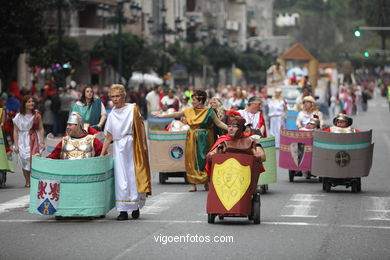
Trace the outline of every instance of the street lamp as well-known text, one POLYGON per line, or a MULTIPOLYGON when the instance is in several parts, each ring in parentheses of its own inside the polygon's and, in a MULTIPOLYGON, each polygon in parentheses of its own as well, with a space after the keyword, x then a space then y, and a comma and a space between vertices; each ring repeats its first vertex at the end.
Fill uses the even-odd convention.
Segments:
MULTIPOLYGON (((122 26, 128 24, 134 24, 138 23, 140 16, 141 18, 142 8, 138 2, 127 0, 116 0, 117 6, 116 5, 115 15, 110 17, 103 17, 104 23, 110 23, 108 24, 118 25, 118 35, 117 33, 118 41, 118 75, 119 77, 118 82, 120 82, 122 77, 123 71, 123 53, 122 30, 122 26), (131 19, 124 16, 124 3, 130 3, 129 7, 132 17, 131 19)), ((107 10, 108 6, 103 4, 98 6, 99 9, 107 10)))

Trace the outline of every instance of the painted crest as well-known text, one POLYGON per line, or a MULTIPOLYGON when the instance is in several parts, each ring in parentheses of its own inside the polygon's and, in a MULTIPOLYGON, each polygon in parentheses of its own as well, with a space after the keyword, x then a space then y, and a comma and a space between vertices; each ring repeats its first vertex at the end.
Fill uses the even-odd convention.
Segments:
POLYGON ((180 145, 174 145, 169 148, 169 156, 174 160, 182 160, 184 156, 184 148, 180 145))
POLYGON ((295 166, 300 166, 303 161, 305 153, 305 145, 304 143, 296 142, 290 144, 290 152, 294 162, 297 165, 295 166))
POLYGON ((338 166, 343 167, 347 166, 351 160, 350 156, 347 152, 343 151, 340 151, 336 153, 335 157, 335 161, 338 166))
POLYGON ((251 179, 251 170, 250 166, 244 166, 239 163, 236 159, 230 158, 225 161, 221 164, 215 163, 213 171, 213 184, 217 195, 226 210, 230 210, 243 196, 246 192, 250 185, 251 179))
POLYGON ((59 203, 60 187, 60 182, 56 181, 48 180, 39 180, 38 184, 37 201, 37 211, 43 215, 52 215, 57 211, 59 203))

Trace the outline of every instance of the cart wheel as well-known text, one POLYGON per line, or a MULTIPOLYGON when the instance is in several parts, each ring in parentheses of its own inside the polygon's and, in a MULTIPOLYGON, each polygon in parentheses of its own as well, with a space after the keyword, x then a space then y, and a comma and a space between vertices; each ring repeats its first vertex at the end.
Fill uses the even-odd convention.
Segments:
POLYGON ((220 215, 218 217, 219 220, 224 220, 224 216, 220 215))
POLYGON ((358 178, 358 182, 357 189, 358 192, 361 192, 361 178, 358 178))
POLYGON ((55 220, 59 221, 64 219, 63 218, 62 216, 61 216, 55 216, 55 220))
POLYGON ((353 182, 351 186, 351 189, 352 193, 357 193, 358 191, 358 182, 353 182))
POLYGON ((265 194, 267 191, 267 187, 266 186, 268 185, 260 185, 260 194, 265 194))
POLYGON ((322 184, 322 190, 325 191, 326 189, 324 181, 322 184))
POLYGON ((165 173, 159 172, 159 183, 161 184, 165 184, 166 182, 166 178, 165 173))
POLYGON ((294 181, 295 171, 291 170, 289 170, 289 182, 293 182, 294 181))
POLYGON ((99 217, 98 215, 98 218, 103 219, 107 216, 104 215, 100 215, 99 217))
POLYGON ((327 182, 324 183, 325 189, 326 192, 330 192, 331 190, 331 184, 327 182))
POLYGON ((260 224, 260 210, 261 212, 260 208, 261 204, 260 199, 260 195, 259 197, 253 200, 253 218, 254 224, 260 224))
POLYGON ((323 178, 322 177, 318 177, 318 182, 321 183, 323 182, 323 178))
POLYGON ((215 216, 217 215, 213 214, 208 214, 208 223, 212 224, 215 223, 215 216))

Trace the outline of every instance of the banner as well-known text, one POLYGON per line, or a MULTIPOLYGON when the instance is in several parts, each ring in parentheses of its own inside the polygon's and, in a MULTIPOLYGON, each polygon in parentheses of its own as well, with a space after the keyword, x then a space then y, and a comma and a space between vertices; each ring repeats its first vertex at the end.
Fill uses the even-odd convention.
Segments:
POLYGON ((286 129, 289 130, 298 130, 296 123, 298 112, 294 110, 288 110, 286 116, 287 116, 286 123, 286 129))
POLYGON ((150 162, 151 172, 185 172, 185 145, 186 141, 187 131, 170 132, 166 131, 160 131, 150 130, 148 134, 149 144, 149 158, 150 162))
POLYGON ((277 181, 277 168, 276 161, 275 142, 275 138, 276 137, 272 136, 271 137, 263 138, 260 139, 260 143, 262 146, 265 152, 266 156, 266 160, 263 164, 264 167, 266 171, 260 174, 258 185, 262 185, 274 183, 277 181))
POLYGON ((279 162, 279 167, 291 170, 299 170, 310 171, 312 167, 312 154, 313 136, 313 132, 309 131, 289 130, 281 129, 280 141, 279 162))
POLYGON ((346 178, 363 177, 368 176, 372 164, 374 144, 371 143, 372 137, 372 130, 368 131, 355 133, 340 133, 318 132, 314 133, 313 151, 312 174, 316 176, 338 178, 346 178))
POLYGON ((97 216, 104 215, 115 206, 115 198, 114 177, 113 160, 111 156, 96 157, 76 160, 56 160, 33 156, 32 163, 30 197, 30 202, 29 213, 62 216, 97 216))

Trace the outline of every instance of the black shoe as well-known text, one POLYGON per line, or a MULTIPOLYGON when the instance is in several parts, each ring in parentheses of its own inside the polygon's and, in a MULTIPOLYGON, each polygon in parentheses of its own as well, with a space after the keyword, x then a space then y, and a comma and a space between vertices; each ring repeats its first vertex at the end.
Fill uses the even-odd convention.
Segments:
POLYGON ((132 211, 132 218, 134 219, 138 219, 140 215, 140 213, 139 209, 132 211))
POLYGON ((121 211, 118 217, 117 218, 118 221, 128 220, 128 215, 127 211, 121 211))

